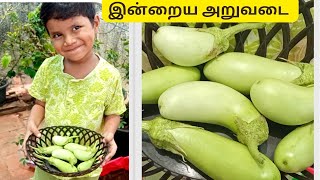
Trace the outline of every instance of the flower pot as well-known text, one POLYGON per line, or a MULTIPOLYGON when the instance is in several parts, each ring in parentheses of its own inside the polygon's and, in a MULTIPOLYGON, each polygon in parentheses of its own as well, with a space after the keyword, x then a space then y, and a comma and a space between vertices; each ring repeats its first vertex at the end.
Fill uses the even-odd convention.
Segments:
POLYGON ((7 80, 3 80, 5 81, 0 82, 0 104, 4 103, 4 102, 6 99, 6 89, 9 84, 9 81, 7 80))

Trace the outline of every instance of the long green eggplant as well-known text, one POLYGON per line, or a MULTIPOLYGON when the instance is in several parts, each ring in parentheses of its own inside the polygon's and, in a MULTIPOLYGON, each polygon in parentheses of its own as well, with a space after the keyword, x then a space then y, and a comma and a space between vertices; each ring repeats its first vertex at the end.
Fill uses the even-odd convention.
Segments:
POLYGON ((313 121, 314 117, 314 87, 305 87, 296 85, 291 83, 276 79, 265 79, 258 81, 251 87, 250 94, 251 99, 255 107, 267 118, 277 123, 285 125, 299 125, 307 123, 313 121))
POLYGON ((142 103, 145 104, 157 104, 159 96, 167 89, 173 86, 184 82, 201 80, 200 79, 200 71, 195 67, 185 67, 174 65, 170 65, 146 72, 142 74, 142 103))
POLYGON ((84 171, 91 168, 96 159, 95 157, 92 158, 86 161, 80 163, 77 167, 78 171, 84 171))
POLYGON ((251 87, 257 80, 261 80, 267 78, 273 78, 282 80, 303 86, 313 84, 313 69, 313 65, 308 63, 286 62, 282 62, 269 59, 259 56, 251 54, 236 52, 230 52, 221 55, 207 62, 203 70, 205 75, 207 79, 224 84, 246 95, 249 95, 251 87))
POLYGON ((274 161, 277 167, 282 171, 288 173, 295 173, 303 171, 314 163, 314 123, 312 122, 305 125, 300 126, 291 132, 283 138, 277 146, 275 150, 274 157, 274 161))
POLYGON ((229 46, 228 38, 235 34, 248 29, 253 29, 266 27, 264 23, 243 23, 231 27, 226 29, 221 29, 216 27, 206 28, 194 28, 171 26, 163 26, 158 29, 153 37, 153 42, 155 46, 164 57, 175 64, 183 66, 195 66, 206 62, 215 57, 221 53, 227 50, 229 46))
POLYGON ((62 136, 56 135, 52 137, 52 141, 54 145, 63 146, 70 142, 72 139, 77 138, 79 137, 77 136, 69 136, 71 137, 67 136, 62 136))
POLYGON ((179 155, 186 159, 203 172, 212 178, 216 180, 280 180, 280 172, 270 159, 263 155, 265 161, 262 166, 253 159, 247 147, 242 144, 198 127, 192 126, 182 123, 168 120, 162 117, 158 117, 154 119, 142 122, 142 129, 149 137, 154 145, 158 148, 166 150, 179 155))
POLYGON ((238 140, 242 143, 247 145, 252 155, 259 163, 263 163, 263 159, 260 152, 258 150, 257 146, 268 139, 268 125, 265 119, 255 108, 249 99, 235 90, 229 87, 219 83, 207 81, 194 81, 179 84, 166 90, 160 97, 158 103, 160 114, 165 118, 181 121, 190 121, 214 124, 217 124, 225 127, 236 133, 238 140))
POLYGON ((39 148, 33 147, 31 145, 31 149, 32 148, 36 151, 41 154, 51 155, 53 151, 59 149, 63 149, 63 148, 62 146, 52 145, 53 146, 41 147, 37 147, 39 148))
POLYGON ((52 151, 52 157, 58 158, 59 159, 64 160, 68 162, 72 165, 75 165, 77 162, 78 161, 74 154, 70 151, 66 149, 59 149, 52 151))
POLYGON ((75 166, 70 164, 67 162, 51 156, 52 157, 47 157, 36 154, 33 154, 37 157, 41 159, 44 159, 48 161, 49 163, 50 164, 58 168, 61 172, 68 173, 74 173, 78 171, 76 167, 75 166))

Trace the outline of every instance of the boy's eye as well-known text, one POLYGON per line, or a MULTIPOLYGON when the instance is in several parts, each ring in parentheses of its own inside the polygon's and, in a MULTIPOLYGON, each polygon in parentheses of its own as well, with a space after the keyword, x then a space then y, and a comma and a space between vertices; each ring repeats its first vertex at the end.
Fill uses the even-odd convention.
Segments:
POLYGON ((81 28, 81 26, 75 26, 74 25, 73 30, 77 30, 81 28))
POLYGON ((52 38, 57 38, 61 36, 61 34, 54 34, 53 33, 52 38))

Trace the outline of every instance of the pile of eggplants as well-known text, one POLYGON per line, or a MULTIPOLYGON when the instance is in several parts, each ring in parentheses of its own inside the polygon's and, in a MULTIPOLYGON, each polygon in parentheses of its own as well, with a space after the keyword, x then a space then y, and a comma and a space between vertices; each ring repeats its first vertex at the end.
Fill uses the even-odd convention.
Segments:
POLYGON ((229 47, 228 38, 239 32, 249 29, 257 29, 265 27, 263 23, 242 23, 223 30, 216 27, 208 28, 194 28, 170 26, 164 26, 159 28, 153 37, 154 46, 161 54, 173 64, 143 73, 142 78, 142 104, 158 104, 160 115, 152 120, 142 121, 142 130, 149 136, 151 141, 157 148, 164 149, 178 155, 190 162, 210 177, 217 180, 231 180, 235 178, 242 180, 281 180, 280 172, 295 173, 302 171, 314 163, 313 150, 314 145, 313 120, 314 109, 313 64, 287 61, 283 62, 273 60, 251 54, 236 52, 225 52, 229 47), (297 128, 285 136, 276 147, 273 161, 258 150, 258 146, 267 140, 269 133, 268 120, 287 126, 297 126, 297 128), (223 126, 231 130, 237 137, 238 141, 231 140, 199 127, 193 126, 183 122, 198 122, 223 126), (207 80, 200 80, 201 72, 196 66, 204 64, 202 71, 207 80))
POLYGON ((78 136, 61 136, 55 135, 52 139, 53 145, 44 147, 32 147, 35 151, 33 155, 40 159, 47 160, 49 164, 57 168, 60 172, 67 173, 74 173, 84 171, 90 169, 93 165, 96 160, 95 156, 98 149, 97 146, 98 142, 97 141, 90 146, 86 146, 71 142, 72 138, 78 138, 78 136))

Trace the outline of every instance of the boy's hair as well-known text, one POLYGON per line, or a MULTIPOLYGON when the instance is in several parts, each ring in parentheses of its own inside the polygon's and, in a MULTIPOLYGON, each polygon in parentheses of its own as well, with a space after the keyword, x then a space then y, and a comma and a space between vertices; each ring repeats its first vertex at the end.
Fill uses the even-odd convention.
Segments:
POLYGON ((96 11, 94 5, 94 3, 42 3, 40 13, 40 17, 45 27, 46 27, 46 23, 51 19, 65 20, 72 17, 81 15, 88 18, 93 25, 95 14, 96 16, 96 11))

